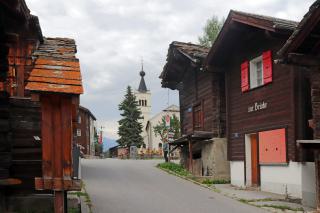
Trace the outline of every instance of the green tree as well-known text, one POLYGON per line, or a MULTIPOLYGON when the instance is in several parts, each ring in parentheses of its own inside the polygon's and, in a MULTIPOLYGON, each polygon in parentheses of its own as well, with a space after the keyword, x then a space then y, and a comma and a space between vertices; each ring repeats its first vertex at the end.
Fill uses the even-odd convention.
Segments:
POLYGON ((216 39, 225 21, 225 20, 223 17, 220 21, 217 16, 213 16, 212 18, 208 19, 203 29, 203 35, 198 37, 199 44, 207 47, 210 48, 216 39))
POLYGON ((143 144, 143 139, 141 135, 142 131, 142 125, 139 121, 139 119, 142 119, 141 112, 139 108, 138 109, 138 104, 130 86, 129 87, 128 85, 126 94, 123 101, 119 104, 119 110, 123 112, 120 114, 123 118, 117 122, 119 123, 118 133, 120 137, 117 141, 121 146, 129 147, 133 145, 139 147, 143 144))
POLYGON ((165 116, 163 116, 161 122, 158 123, 154 128, 154 132, 156 136, 160 136, 162 143, 167 142, 168 134, 169 130, 170 131, 174 132, 174 139, 176 139, 180 137, 180 121, 177 116, 173 114, 173 115, 170 119, 170 127, 167 127, 166 125, 165 116))

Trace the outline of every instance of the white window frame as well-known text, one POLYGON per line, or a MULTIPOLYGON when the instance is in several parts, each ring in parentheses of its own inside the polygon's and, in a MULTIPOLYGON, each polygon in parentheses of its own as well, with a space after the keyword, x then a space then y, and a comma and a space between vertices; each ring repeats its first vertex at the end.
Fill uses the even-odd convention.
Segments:
POLYGON ((79 115, 78 118, 78 123, 81 124, 82 120, 81 119, 81 115, 79 115))
POLYGON ((262 86, 264 85, 263 78, 264 75, 263 70, 263 60, 262 55, 250 60, 250 67, 249 71, 250 75, 250 89, 251 89, 262 86), (260 82, 259 84, 259 79, 257 65, 260 61, 261 65, 261 77, 260 82))
POLYGON ((80 137, 81 137, 81 129, 77 129, 77 136, 80 137))

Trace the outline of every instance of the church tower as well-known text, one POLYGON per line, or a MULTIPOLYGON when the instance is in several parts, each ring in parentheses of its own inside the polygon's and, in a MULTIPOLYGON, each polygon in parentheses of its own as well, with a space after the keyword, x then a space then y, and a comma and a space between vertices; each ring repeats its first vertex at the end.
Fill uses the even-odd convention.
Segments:
POLYGON ((143 128, 142 137, 143 137, 146 148, 148 148, 147 145, 148 145, 146 128, 147 122, 150 118, 151 110, 151 93, 147 88, 144 77, 146 74, 143 69, 143 62, 142 64, 142 68, 140 72, 140 77, 141 77, 139 86, 137 90, 134 93, 136 97, 136 99, 138 103, 139 109, 141 110, 143 118, 142 122, 143 128))

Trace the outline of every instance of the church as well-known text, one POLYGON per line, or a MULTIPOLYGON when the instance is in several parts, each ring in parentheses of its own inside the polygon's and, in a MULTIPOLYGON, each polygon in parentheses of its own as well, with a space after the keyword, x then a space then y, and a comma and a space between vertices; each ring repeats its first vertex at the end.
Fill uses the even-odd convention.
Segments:
MULTIPOLYGON (((151 116, 151 91, 147 89, 146 83, 144 77, 146 74, 143 68, 143 63, 142 68, 140 72, 140 77, 141 77, 138 89, 134 91, 134 94, 138 103, 139 109, 141 110, 143 119, 142 118, 140 122, 142 123, 143 127, 142 135, 144 142, 143 148, 139 150, 139 153, 143 152, 145 155, 149 150, 149 153, 153 153, 155 154, 162 155, 162 142, 160 136, 156 136, 153 130, 154 126, 155 126, 162 121, 162 117, 168 115, 171 117, 174 115, 180 120, 180 114, 179 107, 175 105, 168 106, 163 110, 152 117, 151 116)), ((175 152, 174 155, 178 156, 178 152, 175 152)))
POLYGON ((143 127, 142 135, 144 142, 143 148, 150 148, 146 145, 148 145, 148 139, 147 135, 146 126, 151 114, 151 92, 147 88, 144 77, 147 74, 144 72, 143 65, 142 63, 142 68, 140 72, 140 77, 141 77, 138 89, 134 91, 134 94, 138 103, 139 109, 141 110, 143 119, 142 118, 140 122, 142 123, 143 127))

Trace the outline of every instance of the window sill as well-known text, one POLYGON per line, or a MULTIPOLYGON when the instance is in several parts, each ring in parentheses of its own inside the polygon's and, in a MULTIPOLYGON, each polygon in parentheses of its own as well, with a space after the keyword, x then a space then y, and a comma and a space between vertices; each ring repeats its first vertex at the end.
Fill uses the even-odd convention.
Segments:
POLYGON ((287 162, 285 163, 259 163, 260 166, 287 166, 290 164, 287 162))
POLYGON ((264 84, 263 85, 252 88, 248 88, 250 89, 244 92, 241 93, 245 94, 243 93, 248 93, 252 91, 254 91, 261 88, 265 87, 271 84, 272 82, 264 84))

